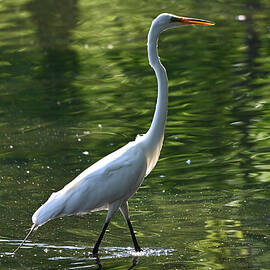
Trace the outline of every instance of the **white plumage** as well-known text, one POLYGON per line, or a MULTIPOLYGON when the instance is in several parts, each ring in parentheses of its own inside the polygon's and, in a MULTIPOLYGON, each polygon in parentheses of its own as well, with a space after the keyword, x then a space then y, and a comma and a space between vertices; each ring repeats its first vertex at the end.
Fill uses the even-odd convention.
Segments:
POLYGON ((113 208, 115 204, 121 204, 129 199, 136 191, 140 185, 146 173, 146 159, 141 142, 134 141, 103 158, 84 171, 68 184, 61 190, 52 194, 48 200, 35 212, 32 218, 33 223, 38 227, 53 218, 75 214, 82 214, 99 210, 103 210, 113 208), (121 184, 119 185, 120 180, 121 184))
POLYGON ((157 163, 162 146, 167 115, 168 93, 168 83, 166 71, 162 65, 158 56, 158 39, 161 32, 165 30, 187 24, 214 25, 211 22, 202 20, 175 16, 175 15, 165 13, 159 15, 152 23, 148 36, 148 53, 149 63, 154 70, 157 78, 158 88, 158 96, 153 120, 150 128, 146 134, 142 136, 137 136, 136 140, 127 144, 121 148, 98 161, 83 172, 61 190, 52 194, 48 200, 35 212, 32 218, 33 225, 30 231, 15 252, 21 247, 32 231, 52 219, 68 215, 89 213, 94 211, 108 209, 107 217, 101 233, 93 249, 93 254, 97 254, 102 239, 113 215, 120 208, 130 230, 134 246, 136 251, 142 251, 137 242, 128 214, 128 200, 137 190, 146 176, 148 175, 157 163))

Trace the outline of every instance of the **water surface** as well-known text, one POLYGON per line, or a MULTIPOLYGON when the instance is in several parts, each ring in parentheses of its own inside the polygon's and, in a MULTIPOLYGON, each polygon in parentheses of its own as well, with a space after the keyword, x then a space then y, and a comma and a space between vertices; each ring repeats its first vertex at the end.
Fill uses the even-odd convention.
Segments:
POLYGON ((269 156, 270 112, 269 59, 270 47, 269 20, 270 4, 266 1, 217 2, 209 1, 95 1, 24 1, 13 0, 0 2, 0 173, 0 269, 156 269, 270 269, 269 208, 270 167, 269 156), (135 138, 137 134, 146 133, 152 118, 156 96, 156 80, 147 60, 146 49, 147 32, 153 18, 162 11, 216 21, 216 27, 188 27, 168 31, 160 37, 160 50, 161 60, 167 68, 170 86, 168 119, 163 150, 158 164, 129 203, 132 222, 143 252, 135 254, 127 227, 119 212, 113 219, 102 243, 99 259, 91 257, 91 251, 105 220, 106 211, 78 217, 67 217, 51 221, 34 233, 15 257, 10 254, 23 238, 31 226, 31 216, 40 205, 45 202, 51 193, 60 189, 91 164, 135 138))

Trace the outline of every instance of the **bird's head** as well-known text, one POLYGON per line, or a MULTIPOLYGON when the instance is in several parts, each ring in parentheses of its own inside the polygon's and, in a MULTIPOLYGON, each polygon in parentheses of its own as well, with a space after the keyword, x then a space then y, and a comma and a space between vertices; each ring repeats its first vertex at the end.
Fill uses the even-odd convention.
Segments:
POLYGON ((184 25, 196 25, 194 24, 201 25, 214 25, 214 23, 209 21, 198 19, 184 17, 180 17, 175 15, 166 13, 163 13, 159 15, 153 22, 154 25, 159 28, 160 32, 166 30, 166 29, 175 28, 184 25))

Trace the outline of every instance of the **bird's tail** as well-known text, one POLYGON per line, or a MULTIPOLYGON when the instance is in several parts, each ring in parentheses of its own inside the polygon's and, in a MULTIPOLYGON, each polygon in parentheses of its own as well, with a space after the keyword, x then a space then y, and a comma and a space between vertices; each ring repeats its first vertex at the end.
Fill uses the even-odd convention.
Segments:
POLYGON ((31 234, 38 226, 35 224, 33 224, 30 230, 24 239, 18 247, 14 250, 13 254, 14 254, 20 249, 31 234))

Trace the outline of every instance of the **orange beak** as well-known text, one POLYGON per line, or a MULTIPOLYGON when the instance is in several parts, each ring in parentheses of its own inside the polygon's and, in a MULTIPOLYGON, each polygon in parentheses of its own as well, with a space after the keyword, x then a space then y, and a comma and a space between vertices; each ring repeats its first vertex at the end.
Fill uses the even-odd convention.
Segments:
POLYGON ((209 21, 198 19, 182 17, 174 17, 170 20, 173 22, 179 22, 183 24, 195 24, 211 26, 211 25, 215 25, 215 23, 209 21))

